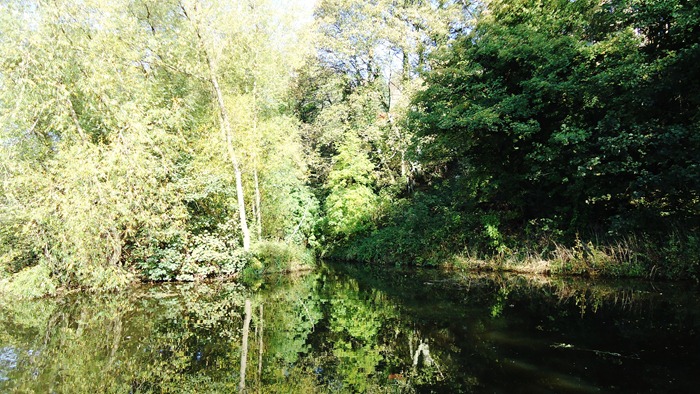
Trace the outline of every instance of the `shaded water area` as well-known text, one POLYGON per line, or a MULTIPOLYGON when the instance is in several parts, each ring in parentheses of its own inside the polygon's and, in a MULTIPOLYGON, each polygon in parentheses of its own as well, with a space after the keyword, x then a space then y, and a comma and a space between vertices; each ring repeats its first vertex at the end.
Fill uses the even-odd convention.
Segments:
POLYGON ((536 393, 541 392, 696 392, 700 379, 697 373, 700 363, 700 296, 696 285, 640 282, 590 282, 578 279, 483 275, 443 274, 433 271, 391 271, 351 266, 326 266, 302 275, 268 277, 263 282, 247 286, 232 283, 144 285, 119 294, 66 296, 62 298, 0 305, 0 392, 47 392, 68 393, 99 392, 237 392, 243 379, 246 392, 440 392, 536 393), (246 299, 251 301, 249 331, 244 335, 246 299), (245 368, 241 370, 243 342, 247 350, 245 368))

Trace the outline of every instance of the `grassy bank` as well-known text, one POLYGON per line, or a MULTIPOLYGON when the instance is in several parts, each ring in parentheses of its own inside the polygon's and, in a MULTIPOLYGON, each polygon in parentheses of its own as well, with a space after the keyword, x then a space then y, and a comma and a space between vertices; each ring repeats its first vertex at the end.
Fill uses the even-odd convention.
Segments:
MULTIPOLYGON (((614 240, 592 237, 585 239, 576 235, 572 240, 540 238, 535 241, 531 238, 512 236, 506 237, 498 236, 498 243, 483 236, 480 243, 477 237, 470 238, 456 232, 452 236, 443 238, 427 237, 435 242, 427 245, 411 237, 411 231, 390 238, 382 235, 396 229, 380 229, 377 237, 369 236, 358 239, 330 250, 328 254, 332 258, 387 265, 430 266, 461 270, 500 271, 560 275, 571 275, 591 277, 630 277, 656 279, 700 281, 700 238, 696 233, 675 231, 664 237, 653 237, 646 235, 630 236, 614 240)), ((424 230, 419 236, 431 235, 432 230, 424 230)), ((446 232, 444 227, 433 231, 446 232)))
POLYGON ((454 255, 446 265, 459 269, 520 272, 529 273, 584 276, 591 277, 631 277, 655 279, 688 280, 700 281, 700 240, 697 236, 673 234, 663 243, 655 243, 641 238, 631 237, 612 243, 604 244, 591 241, 585 242, 578 238, 569 246, 553 242, 544 251, 525 247, 487 256, 464 253, 454 255))

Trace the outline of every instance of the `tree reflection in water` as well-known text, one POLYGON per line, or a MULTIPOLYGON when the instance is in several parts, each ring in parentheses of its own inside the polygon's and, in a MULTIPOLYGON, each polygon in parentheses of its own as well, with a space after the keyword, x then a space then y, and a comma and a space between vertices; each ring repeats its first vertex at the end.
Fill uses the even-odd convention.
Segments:
POLYGON ((670 284, 659 290, 642 283, 592 285, 583 281, 513 276, 442 276, 435 272, 405 271, 388 272, 352 267, 325 267, 315 272, 296 276, 270 277, 256 290, 232 283, 167 284, 139 287, 128 293, 101 295, 88 294, 0 305, 0 392, 99 392, 116 393, 155 392, 237 392, 245 385, 245 392, 383 392, 562 391, 668 389, 683 391, 698 383, 692 370, 697 364, 700 303, 695 292, 670 284))

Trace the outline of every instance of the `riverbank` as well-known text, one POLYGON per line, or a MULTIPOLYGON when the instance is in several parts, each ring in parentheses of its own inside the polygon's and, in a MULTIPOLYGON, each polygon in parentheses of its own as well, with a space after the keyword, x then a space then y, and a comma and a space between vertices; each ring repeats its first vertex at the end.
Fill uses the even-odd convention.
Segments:
MULTIPOLYGON (((390 252, 383 253, 384 260, 368 260, 355 253, 352 248, 336 248, 333 254, 321 257, 337 260, 351 261, 378 266, 435 267, 448 271, 467 272, 505 272, 557 276, 577 276, 593 278, 639 278, 655 280, 689 280, 698 282, 700 275, 700 242, 694 234, 679 235, 675 233, 662 243, 632 237, 613 243, 603 244, 583 241, 577 237, 570 247, 552 241, 539 243, 539 250, 522 242, 520 247, 503 248, 497 253, 448 252, 457 248, 453 245, 437 244, 434 249, 414 255, 413 259, 395 260, 390 252)), ((106 266, 98 276, 101 280, 93 286, 73 286, 69 283, 62 283, 60 278, 42 262, 0 279, 0 296, 12 299, 30 299, 63 295, 72 291, 103 292, 122 289, 137 283, 170 282, 196 282, 210 280, 236 281, 257 283, 268 274, 299 272, 316 268, 316 251, 296 245, 272 241, 262 241, 254 244, 250 252, 235 253, 241 260, 236 271, 216 270, 213 264, 205 264, 206 269, 195 275, 175 275, 156 281, 133 271, 106 266)), ((391 248, 389 244, 378 243, 374 240, 377 249, 372 254, 382 255, 381 248, 391 248)), ((192 271, 192 267, 182 267, 183 271, 192 271)), ((404 241, 395 239, 399 245, 404 241)))
POLYGON ((431 245, 419 244, 415 233, 393 231, 394 236, 389 238, 381 235, 392 229, 380 229, 377 236, 360 237, 329 250, 325 257, 336 259, 388 266, 413 266, 440 267, 450 270, 495 271, 528 273, 552 275, 567 275, 591 277, 632 278, 699 281, 700 277, 700 237, 693 232, 674 232, 662 237, 639 235, 601 241, 602 237, 591 237, 584 239, 578 236, 568 241, 561 239, 557 241, 547 238, 532 239, 514 236, 500 238, 497 247, 473 237, 452 233, 452 237, 435 238, 431 245))
POLYGON ((615 278, 625 277, 630 278, 677 280, 690 280, 698 282, 700 265, 700 250, 697 237, 689 236, 683 240, 677 237, 672 237, 663 245, 640 241, 634 238, 606 245, 595 244, 591 242, 583 242, 577 238, 573 246, 568 247, 555 243, 543 252, 524 247, 516 251, 509 250, 492 256, 479 258, 467 253, 455 255, 446 266, 461 270, 494 271, 555 275, 615 278))
POLYGON ((237 250, 233 252, 239 260, 235 263, 236 270, 225 269, 230 265, 221 265, 206 262, 196 267, 184 264, 170 275, 156 280, 135 269, 127 270, 121 267, 105 265, 90 286, 77 286, 72 282, 66 281, 49 268, 47 264, 41 261, 18 272, 0 278, 0 297, 17 300, 59 296, 75 291, 92 292, 103 292, 118 291, 139 283, 176 282, 200 282, 213 279, 232 281, 255 281, 268 274, 297 272, 311 270, 317 265, 314 251, 299 245, 275 241, 262 241, 254 244, 249 252, 237 250))

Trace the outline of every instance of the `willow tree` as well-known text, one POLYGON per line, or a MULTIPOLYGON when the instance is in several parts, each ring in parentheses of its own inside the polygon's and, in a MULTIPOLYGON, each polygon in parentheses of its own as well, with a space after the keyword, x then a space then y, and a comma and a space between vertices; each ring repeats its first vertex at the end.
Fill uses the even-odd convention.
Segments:
POLYGON ((177 162, 186 121, 181 100, 161 100, 157 81, 147 63, 149 33, 131 11, 120 2, 22 2, 6 2, 1 6, 3 38, 0 42, 2 57, 2 125, 0 129, 3 192, 0 204, 0 226, 3 269, 12 272, 38 264, 63 284, 96 287, 112 287, 121 284, 129 269, 128 264, 147 239, 162 243, 171 233, 183 230, 186 210, 168 182, 179 176, 177 162))
MULTIPOLYGON (((0 105, 2 120, 0 127, 0 246, 2 274, 14 274, 29 266, 65 286, 112 287, 122 284, 133 274, 156 280, 177 278, 186 279, 238 271, 246 260, 236 249, 250 249, 246 198, 255 192, 243 185, 248 175, 262 171, 259 195, 263 193, 269 157, 284 164, 303 187, 303 163, 290 159, 298 154, 281 145, 294 139, 298 131, 284 116, 284 89, 293 61, 279 62, 279 54, 288 51, 293 60, 297 49, 275 40, 263 21, 274 16, 252 10, 247 1, 233 3, 169 1, 69 1, 6 1, 0 7, 2 34, 0 38, 0 105), (249 108, 251 70, 255 70, 253 105, 249 108), (260 55, 242 57, 253 44, 260 55), (249 27, 257 23, 262 28, 257 36, 249 27), (275 51, 264 49, 276 41, 275 51), (247 119, 252 111, 253 128, 247 119)), ((281 209, 270 207, 269 211, 279 213, 281 209)))

